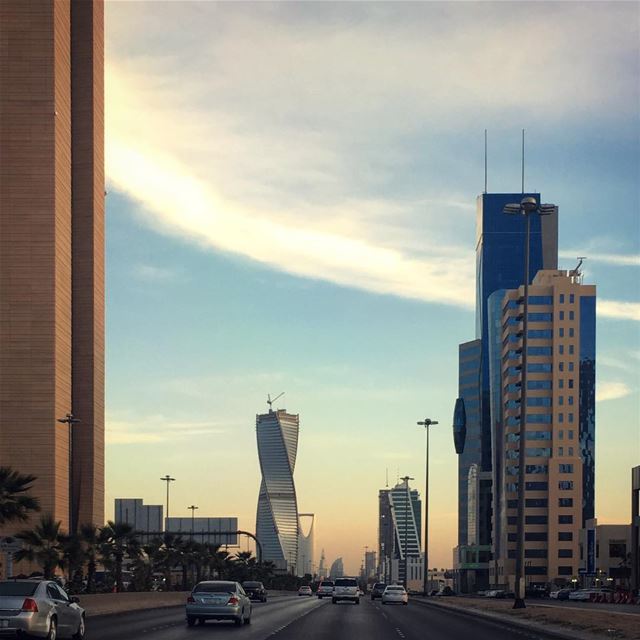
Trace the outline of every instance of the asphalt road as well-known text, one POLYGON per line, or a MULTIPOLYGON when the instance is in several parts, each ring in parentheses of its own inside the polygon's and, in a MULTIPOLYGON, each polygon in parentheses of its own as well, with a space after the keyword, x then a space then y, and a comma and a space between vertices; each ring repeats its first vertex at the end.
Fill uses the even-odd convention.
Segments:
POLYGON ((234 636, 246 640, 359 640, 464 640, 545 640, 545 635, 524 631, 520 632, 505 628, 495 623, 414 602, 407 606, 395 605, 382 606, 380 602, 363 598, 359 606, 349 603, 332 604, 330 600, 292 596, 275 599, 265 604, 258 603, 254 605, 251 625, 238 628, 231 623, 209 622, 204 626, 186 627, 183 607, 177 607, 93 618, 88 620, 86 636, 92 640, 176 640, 234 636))

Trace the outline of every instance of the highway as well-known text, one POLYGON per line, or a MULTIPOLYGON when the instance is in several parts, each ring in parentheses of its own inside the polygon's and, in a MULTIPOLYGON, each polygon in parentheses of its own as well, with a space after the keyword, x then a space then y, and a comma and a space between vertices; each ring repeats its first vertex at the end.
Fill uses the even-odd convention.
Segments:
POLYGON ((349 603, 332 604, 330 600, 288 596, 274 599, 264 604, 254 603, 252 623, 239 628, 229 623, 209 622, 204 626, 186 627, 183 607, 178 607, 91 618, 87 620, 87 637, 93 640, 171 640, 232 637, 247 640, 356 640, 364 638, 370 640, 440 640, 547 640, 544 633, 520 632, 505 628, 492 622, 453 613, 412 601, 408 606, 394 605, 381 605, 379 600, 373 603, 367 598, 363 598, 359 606, 349 603))

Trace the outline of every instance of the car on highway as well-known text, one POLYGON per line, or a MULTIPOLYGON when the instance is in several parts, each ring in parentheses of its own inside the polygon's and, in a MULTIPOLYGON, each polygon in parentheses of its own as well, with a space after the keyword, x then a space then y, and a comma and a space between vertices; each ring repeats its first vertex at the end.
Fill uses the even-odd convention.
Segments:
POLYGON ((576 601, 589 601, 597 595, 614 593, 612 589, 605 587, 599 588, 594 587, 590 588, 587 588, 575 590, 570 593, 567 600, 576 601))
POLYGON ((313 592, 310 586, 306 585, 304 585, 299 588, 298 592, 298 596, 312 596, 313 592))
POLYGON ((251 623, 252 603, 242 587, 239 583, 230 581, 204 581, 195 585, 187 599, 186 608, 186 617, 187 625, 191 627, 198 623, 202 625, 208 620, 227 620, 232 621, 238 626, 251 623))
POLYGON ((499 599, 503 599, 506 597, 505 592, 506 591, 502 590, 495 589, 493 590, 489 590, 485 592, 484 597, 489 598, 499 599))
POLYGON ((568 600, 572 590, 564 588, 565 589, 561 589, 555 590, 550 592, 549 596, 551 599, 564 600, 568 600))
POLYGON ((244 590, 248 597, 252 600, 256 600, 262 602, 267 602, 267 591, 264 586, 262 582, 252 581, 246 581, 241 584, 244 590))
POLYGON ((319 585, 316 594, 319 599, 321 599, 324 597, 330 597, 332 596, 334 584, 333 581, 327 580, 322 580, 319 585))
POLYGON ((407 605, 409 596, 403 585, 388 585, 385 589, 382 595, 382 604, 384 605, 392 603, 407 605))
POLYGON ((355 578, 347 577, 335 578, 332 594, 332 603, 335 604, 341 601, 345 600, 353 602, 358 606, 360 603, 360 592, 357 580, 355 578))
POLYGON ((71 638, 81 640, 85 637, 85 613, 77 597, 70 597, 53 580, 26 579, 0 581, 0 636, 28 635, 32 637, 54 640, 58 638, 71 638))
POLYGON ((373 585, 370 596, 372 601, 377 598, 381 598, 384 591, 387 585, 382 582, 378 582, 373 585))

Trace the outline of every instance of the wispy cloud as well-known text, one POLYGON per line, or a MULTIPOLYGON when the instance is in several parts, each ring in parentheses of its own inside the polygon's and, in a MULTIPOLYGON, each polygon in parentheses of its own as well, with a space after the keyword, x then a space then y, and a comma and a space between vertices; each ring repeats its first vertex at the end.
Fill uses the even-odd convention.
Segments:
POLYGON ((599 382, 596 388, 596 401, 600 402, 619 399, 627 396, 632 393, 632 389, 624 382, 609 381, 607 382, 599 382))
POLYGON ((597 304, 597 313, 599 317, 621 320, 629 320, 640 321, 640 303, 602 299, 598 299, 597 304))
POLYGON ((145 282, 154 283, 173 283, 185 280, 185 275, 174 268, 160 266, 148 264, 138 264, 133 267, 133 276, 137 279, 145 282))
POLYGON ((106 442, 110 445, 139 444, 150 444, 174 441, 186 438, 213 436, 225 433, 227 425, 221 425, 206 421, 188 421, 174 420, 162 415, 150 416, 144 416, 136 420, 119 418, 107 414, 106 421, 106 442))

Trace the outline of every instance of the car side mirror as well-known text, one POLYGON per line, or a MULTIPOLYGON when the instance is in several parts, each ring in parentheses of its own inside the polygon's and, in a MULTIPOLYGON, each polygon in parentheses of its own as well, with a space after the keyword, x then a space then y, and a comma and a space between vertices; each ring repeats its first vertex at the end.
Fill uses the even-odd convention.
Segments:
POLYGON ((77 604, 79 604, 80 600, 77 596, 71 596, 70 599, 71 602, 77 604))

